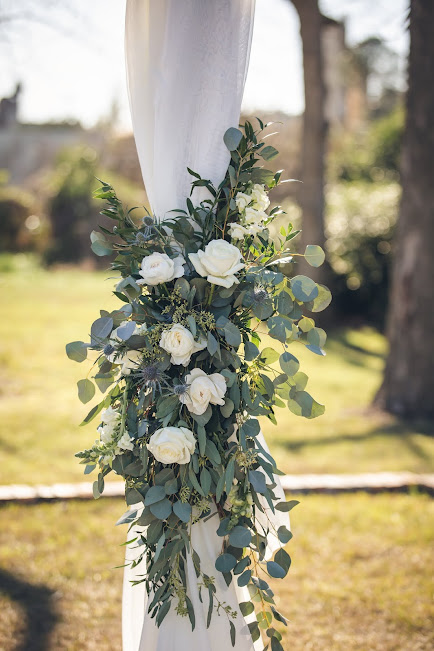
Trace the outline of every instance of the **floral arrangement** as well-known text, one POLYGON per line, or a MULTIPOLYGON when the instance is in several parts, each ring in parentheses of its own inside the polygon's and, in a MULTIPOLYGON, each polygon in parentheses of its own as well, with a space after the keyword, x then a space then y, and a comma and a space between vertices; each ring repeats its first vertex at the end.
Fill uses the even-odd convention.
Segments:
MULTIPOLYGON (((218 188, 191 170, 193 188, 206 187, 210 196, 196 207, 188 198, 187 211, 177 210, 163 224, 148 214, 138 222, 122 205, 112 187, 105 182, 95 195, 108 203, 102 213, 113 220, 114 228, 91 233, 92 249, 98 256, 117 254, 110 266, 120 277, 114 293, 123 305, 113 312, 102 311, 91 327, 90 342, 75 341, 66 346, 68 356, 79 363, 85 360, 89 350, 96 351, 93 378, 78 381, 78 394, 83 403, 93 399, 97 387, 105 396, 84 419, 83 425, 99 416, 98 439, 91 448, 77 454, 87 474, 98 468, 98 477, 94 484, 95 499, 104 492, 104 479, 111 471, 125 478, 127 504, 131 507, 119 520, 140 532, 131 542, 138 551, 133 567, 146 560, 145 582, 149 598, 149 612, 159 626, 172 606, 180 616, 188 616, 194 629, 195 615, 186 587, 186 553, 192 556, 200 589, 209 595, 208 626, 215 611, 228 617, 231 639, 235 645, 234 611, 218 599, 214 577, 202 572, 201 560, 191 544, 191 526, 200 519, 215 516, 217 533, 222 539, 222 553, 215 559, 215 570, 222 573, 227 584, 234 580, 249 590, 251 600, 239 604, 242 614, 250 615, 258 604, 256 619, 248 624, 254 642, 265 629, 273 650, 282 649, 280 633, 272 626, 272 619, 285 623, 285 618, 277 611, 267 577, 284 578, 292 561, 283 547, 292 537, 285 525, 273 532, 267 513, 291 510, 297 501, 280 501, 274 494, 276 475, 281 474, 269 452, 259 443, 259 416, 276 423, 275 408, 289 408, 294 414, 314 419, 325 411, 306 390, 307 378, 288 346, 296 341, 322 356, 326 335, 303 310, 319 312, 330 304, 330 291, 302 274, 288 279, 278 268, 293 258, 287 246, 298 233, 281 227, 278 238, 271 237, 268 226, 282 211, 277 207, 269 210, 268 190, 279 184, 281 172, 274 173, 258 165, 279 153, 258 138, 265 127, 260 120, 258 131, 247 121, 242 131, 230 128, 223 139, 232 156, 225 178, 218 188), (266 559, 267 535, 275 534, 282 545, 272 561, 266 559), (268 334, 277 344, 261 349, 261 336, 268 334)), ((307 246, 304 256, 312 266, 319 266, 325 258, 320 246, 307 246)))

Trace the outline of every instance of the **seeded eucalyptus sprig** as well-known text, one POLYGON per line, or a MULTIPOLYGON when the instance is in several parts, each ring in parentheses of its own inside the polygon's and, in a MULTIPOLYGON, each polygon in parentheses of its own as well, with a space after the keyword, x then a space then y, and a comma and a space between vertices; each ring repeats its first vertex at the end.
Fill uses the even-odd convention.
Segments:
MULTIPOLYGON (((214 564, 228 585, 233 581, 248 588, 250 600, 239 604, 244 617, 256 611, 256 619, 248 625, 254 641, 264 629, 274 651, 282 648, 280 635, 271 622, 287 623, 277 610, 267 577, 284 578, 292 562, 284 547, 292 535, 284 524, 276 525, 277 512, 289 512, 298 502, 280 501, 275 492, 278 470, 275 461, 261 443, 258 416, 276 422, 276 408, 287 408, 296 415, 314 419, 325 411, 306 390, 307 377, 289 346, 298 342, 317 355, 324 355, 325 332, 316 326, 311 314, 323 310, 331 300, 329 290, 303 275, 285 277, 279 266, 293 257, 289 246, 297 233, 290 224, 273 238, 267 226, 283 211, 278 207, 269 209, 268 191, 281 182, 281 172, 274 173, 262 166, 279 152, 261 141, 262 121, 256 131, 248 121, 242 130, 229 129, 223 139, 231 155, 227 173, 218 188, 191 169, 192 193, 184 210, 176 209, 164 223, 148 213, 140 219, 134 209, 126 210, 109 184, 103 182, 96 195, 107 202, 103 214, 113 219, 113 228, 91 233, 92 249, 99 256, 112 256, 111 268, 119 277, 113 294, 121 301, 117 310, 103 311, 90 328, 90 342, 75 341, 67 345, 68 357, 82 363, 92 350, 94 376, 78 381, 79 398, 86 403, 99 391, 105 396, 85 417, 83 425, 99 416, 98 439, 91 448, 77 454, 87 474, 99 469, 93 492, 97 499, 104 490, 104 477, 112 471, 125 479, 127 511, 117 523, 134 527, 133 543, 138 553, 131 567, 138 567, 137 583, 144 581, 149 597, 148 611, 159 626, 172 606, 195 627, 195 613, 187 592, 186 571, 187 554, 192 556, 201 598, 208 598, 208 627, 213 616, 227 616, 231 641, 236 644, 236 614, 219 596, 214 577, 205 574, 191 540, 191 528, 216 513, 216 533, 222 540, 222 550, 214 564), (282 545, 271 561, 265 552, 273 535, 282 545), (195 188, 206 188, 209 197, 194 205, 195 188)), ((325 256, 319 246, 307 246, 304 256, 312 266, 320 266, 325 256)))

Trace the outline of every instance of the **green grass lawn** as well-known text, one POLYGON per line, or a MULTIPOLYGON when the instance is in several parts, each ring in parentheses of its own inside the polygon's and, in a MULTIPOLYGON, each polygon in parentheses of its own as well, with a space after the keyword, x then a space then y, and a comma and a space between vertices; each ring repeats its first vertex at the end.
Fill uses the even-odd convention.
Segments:
MULTIPOLYGON (((285 636, 283 648, 293 651, 429 651, 434 643, 432 598, 433 584, 431 576, 434 503, 427 496, 346 494, 338 496, 302 496, 300 505, 291 513, 294 539, 286 546, 294 561, 286 580, 273 582, 281 610, 291 620, 288 629, 279 628, 285 636)), ((0 593, 0 648, 4 651, 39 649, 46 651, 118 651, 121 647, 120 631, 122 570, 111 568, 122 563, 125 528, 112 526, 124 507, 121 499, 104 498, 98 502, 63 502, 32 505, 10 505, 0 508, 0 593)))
MULTIPOLYGON (((95 423, 81 429, 78 425, 93 403, 83 406, 76 397, 76 381, 86 375, 91 367, 88 363, 78 364, 67 359, 64 351, 66 342, 79 339, 86 340, 91 322, 98 317, 100 308, 111 309, 120 303, 111 294, 113 281, 105 279, 105 274, 79 270, 43 271, 36 268, 21 272, 3 273, 0 280, 0 299, 2 307, 0 327, 0 450, 2 459, 0 483, 48 483, 83 480, 82 469, 74 458, 74 452, 90 445, 95 437, 95 423)), ((265 434, 282 470, 288 473, 328 472, 332 473, 392 470, 431 471, 434 452, 434 442, 427 424, 411 425, 368 409, 370 402, 381 380, 385 342, 378 333, 366 329, 340 332, 330 338, 325 359, 307 352, 302 345, 294 344, 291 349, 311 378, 308 387, 316 399, 326 405, 326 415, 311 421, 297 417, 285 409, 278 409, 278 427, 263 422, 265 434)))

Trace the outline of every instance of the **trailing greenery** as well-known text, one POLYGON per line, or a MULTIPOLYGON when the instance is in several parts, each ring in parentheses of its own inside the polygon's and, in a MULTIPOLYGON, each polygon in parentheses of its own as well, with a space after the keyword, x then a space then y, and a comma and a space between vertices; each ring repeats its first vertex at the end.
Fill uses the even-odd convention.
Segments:
MULTIPOLYGON (((192 170, 192 199, 196 188, 206 188, 209 197, 196 206, 188 198, 186 211, 176 210, 163 222, 147 214, 139 224, 122 205, 112 187, 105 182, 95 195, 108 203, 102 214, 114 220, 114 228, 91 233, 92 249, 99 256, 117 254, 110 267, 121 276, 114 293, 123 305, 111 312, 104 311, 92 325, 90 342, 75 341, 67 345, 67 356, 80 363, 86 359, 89 350, 96 351, 95 376, 77 382, 81 402, 91 401, 98 386, 106 397, 90 411, 84 423, 100 416, 99 438, 91 448, 77 454, 89 473, 99 468, 93 491, 96 498, 103 494, 105 477, 112 471, 125 478, 127 503, 131 508, 118 521, 135 527, 133 541, 139 551, 133 567, 146 560, 145 586, 150 597, 149 612, 159 626, 175 601, 177 614, 189 617, 193 629, 196 617, 186 589, 186 555, 191 553, 199 586, 209 597, 208 626, 214 613, 228 615, 232 645, 235 641, 234 612, 218 599, 214 577, 203 573, 199 556, 191 545, 191 527, 198 521, 218 513, 217 534, 222 537, 223 550, 214 563, 228 585, 235 579, 239 586, 247 586, 252 600, 239 604, 243 615, 250 615, 258 602, 257 620, 248 624, 254 641, 260 637, 260 629, 265 629, 274 651, 282 648, 279 635, 271 621, 286 622, 276 608, 267 577, 284 578, 292 561, 283 547, 292 536, 284 525, 275 530, 271 513, 289 511, 298 503, 282 501, 275 495, 277 468, 273 458, 260 442, 259 415, 276 424, 275 409, 280 407, 307 418, 316 418, 325 410, 306 390, 308 378, 288 346, 296 340, 316 355, 324 355, 325 332, 303 311, 318 312, 326 308, 332 298, 327 288, 300 274, 288 279, 279 270, 279 265, 293 258, 288 247, 298 232, 282 227, 278 245, 269 237, 268 226, 281 211, 278 207, 266 212, 269 206, 267 191, 280 183, 281 172, 274 173, 258 165, 277 156, 277 150, 258 139, 264 126, 260 121, 258 131, 247 121, 243 131, 229 128, 223 139, 232 157, 225 178, 218 188, 192 170), (282 545, 272 561, 265 557, 268 544, 273 535, 282 545), (261 334, 268 333, 277 344, 261 349, 261 334), (278 372, 272 365, 279 361, 278 372)), ((325 256, 320 247, 308 245, 303 256, 314 267, 321 265, 325 256)))

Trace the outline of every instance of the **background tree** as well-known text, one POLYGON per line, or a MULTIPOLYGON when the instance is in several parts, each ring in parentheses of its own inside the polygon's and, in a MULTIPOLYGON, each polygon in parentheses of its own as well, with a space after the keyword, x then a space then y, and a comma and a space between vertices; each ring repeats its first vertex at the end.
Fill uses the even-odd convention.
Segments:
MULTIPOLYGON (((326 94, 323 71, 323 58, 321 42, 321 33, 322 19, 317 0, 291 0, 300 17, 300 30, 302 41, 305 99, 305 106, 303 124, 301 164, 302 170, 301 177, 302 183, 297 190, 302 213, 301 252, 309 244, 315 243, 323 247, 325 242, 324 223, 324 167, 326 132, 326 122, 324 113, 325 95, 326 94)), ((308 274, 318 282, 325 282, 324 275, 325 266, 315 269, 309 268, 308 274)), ((300 260, 299 267, 302 274, 305 270, 304 261, 300 260)))
POLYGON ((390 350, 385 369, 384 380, 375 401, 378 406, 403 417, 412 418, 420 417, 434 418, 434 320, 433 297, 434 275, 434 187, 432 170, 434 157, 434 86, 432 82, 432 73, 434 65, 434 3, 423 0, 412 0, 410 11, 410 49, 408 71, 409 79, 406 122, 402 154, 401 173, 403 191, 396 239, 388 321, 388 335, 390 350))

